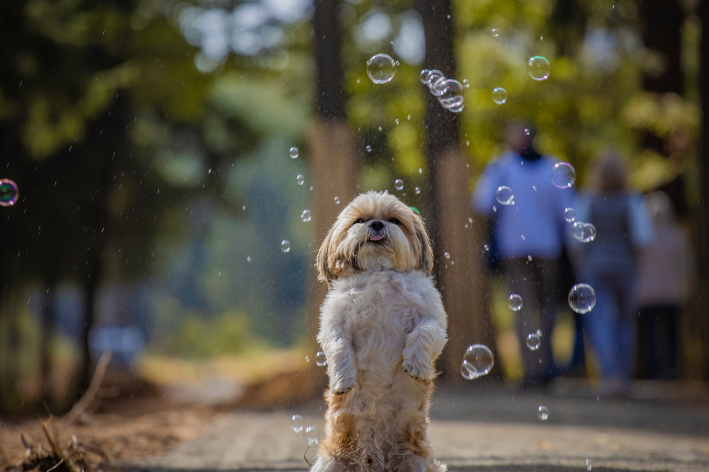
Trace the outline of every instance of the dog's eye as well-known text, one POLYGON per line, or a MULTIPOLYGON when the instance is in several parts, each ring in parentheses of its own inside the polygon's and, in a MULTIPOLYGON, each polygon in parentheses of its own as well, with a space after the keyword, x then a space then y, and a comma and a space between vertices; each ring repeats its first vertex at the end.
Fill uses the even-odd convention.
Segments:
POLYGON ((397 225, 401 224, 400 223, 400 221, 396 218, 390 218, 388 221, 397 225))
POLYGON ((364 222, 365 221, 361 218, 359 218, 354 221, 354 224, 360 224, 364 222))

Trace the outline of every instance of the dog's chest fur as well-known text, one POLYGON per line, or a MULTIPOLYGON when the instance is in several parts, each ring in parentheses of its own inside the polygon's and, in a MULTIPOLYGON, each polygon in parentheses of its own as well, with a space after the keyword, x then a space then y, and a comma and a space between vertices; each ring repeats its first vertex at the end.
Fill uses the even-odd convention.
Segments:
POLYGON ((347 336, 354 348, 358 371, 366 371, 371 375, 389 378, 395 370, 401 370, 402 354, 407 336, 421 319, 430 297, 439 297, 430 277, 418 271, 413 271, 404 273, 388 270, 360 273, 336 282, 325 303, 327 305, 337 305, 341 314, 347 336))

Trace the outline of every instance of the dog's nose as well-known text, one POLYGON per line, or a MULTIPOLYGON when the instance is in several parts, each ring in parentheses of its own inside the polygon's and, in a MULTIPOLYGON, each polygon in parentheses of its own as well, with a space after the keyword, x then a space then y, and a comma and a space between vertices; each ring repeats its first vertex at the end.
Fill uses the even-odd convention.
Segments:
POLYGON ((375 220, 370 223, 370 229, 371 227, 374 231, 378 232, 384 228, 384 226, 383 222, 375 220))

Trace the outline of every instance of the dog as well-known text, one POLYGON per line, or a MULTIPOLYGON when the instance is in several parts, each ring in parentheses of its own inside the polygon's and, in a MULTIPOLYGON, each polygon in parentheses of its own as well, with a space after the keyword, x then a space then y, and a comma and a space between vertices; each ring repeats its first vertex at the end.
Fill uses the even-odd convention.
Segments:
POLYGON ((428 413, 436 373, 434 363, 447 341, 447 318, 440 295, 432 280, 433 252, 422 219, 399 199, 387 193, 370 191, 355 198, 341 213, 327 234, 318 252, 316 264, 320 280, 328 284, 329 291, 321 307, 318 340, 326 357, 330 388, 324 393, 327 404, 325 438, 321 444, 311 472, 395 471, 400 472, 445 472, 448 468, 435 459, 432 445, 427 437, 428 413))

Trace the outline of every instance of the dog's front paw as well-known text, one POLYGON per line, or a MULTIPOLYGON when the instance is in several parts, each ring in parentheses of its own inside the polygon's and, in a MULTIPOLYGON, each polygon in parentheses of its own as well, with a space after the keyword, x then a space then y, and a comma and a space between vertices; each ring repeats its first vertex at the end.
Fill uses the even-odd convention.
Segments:
POLYGON ((343 395, 347 393, 353 389, 355 385, 351 385, 340 389, 331 389, 332 393, 335 395, 343 395))
POLYGON ((417 380, 423 380, 430 379, 433 375, 433 369, 431 365, 424 365, 405 359, 404 358, 403 364, 404 370, 413 378, 417 380))
POLYGON ((355 387, 356 383, 356 370, 351 372, 342 371, 335 374, 330 386, 331 391, 336 395, 341 395, 347 393, 355 387))

